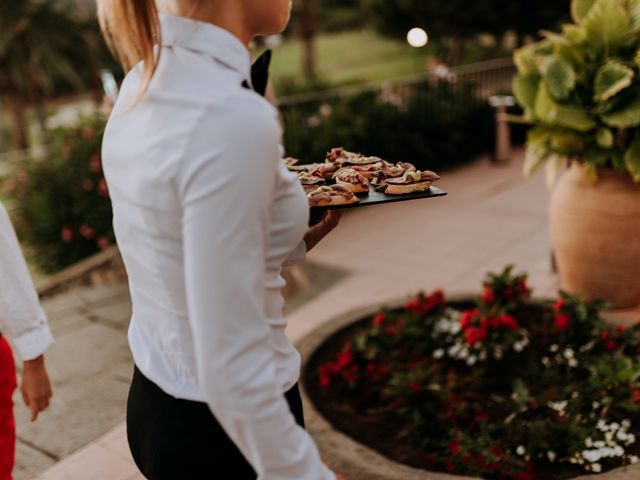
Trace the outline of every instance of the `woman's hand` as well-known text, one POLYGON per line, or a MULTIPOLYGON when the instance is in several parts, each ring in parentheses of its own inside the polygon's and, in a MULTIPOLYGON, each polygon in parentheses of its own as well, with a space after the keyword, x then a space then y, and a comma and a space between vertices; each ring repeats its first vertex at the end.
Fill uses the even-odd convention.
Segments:
POLYGON ((315 223, 310 227, 305 236, 304 239, 307 246, 307 251, 309 251, 313 248, 330 232, 337 226, 343 213, 343 210, 331 210, 324 214, 317 223, 315 223))
POLYGON ((24 362, 23 367, 23 374, 21 391, 24 402, 31 411, 31 421, 35 421, 39 413, 47 408, 52 394, 49 378, 44 363, 44 357, 41 356, 36 359, 24 362))

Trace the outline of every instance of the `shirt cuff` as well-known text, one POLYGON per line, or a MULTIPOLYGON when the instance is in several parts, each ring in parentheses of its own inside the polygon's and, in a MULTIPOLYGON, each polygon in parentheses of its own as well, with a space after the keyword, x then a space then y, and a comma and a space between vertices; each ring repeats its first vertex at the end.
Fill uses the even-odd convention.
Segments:
POLYGON ((291 254, 283 264, 284 267, 288 267, 302 262, 306 259, 307 249, 306 241, 302 240, 291 254))
POLYGON ((42 316, 38 322, 38 326, 11 340, 18 357, 23 361, 27 361, 35 359, 42 355, 45 351, 53 342, 53 337, 46 321, 46 317, 42 316))

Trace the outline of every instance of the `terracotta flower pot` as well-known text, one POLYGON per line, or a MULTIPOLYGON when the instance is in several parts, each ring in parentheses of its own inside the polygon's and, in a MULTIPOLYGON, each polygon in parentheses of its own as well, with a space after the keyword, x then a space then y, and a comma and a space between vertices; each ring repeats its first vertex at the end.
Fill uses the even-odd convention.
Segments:
POLYGON ((600 172, 598 183, 594 185, 586 177, 582 167, 575 163, 559 180, 552 195, 550 211, 550 229, 551 241, 555 254, 562 287, 570 292, 582 294, 589 299, 599 299, 609 301, 614 308, 631 308, 640 304, 640 185, 634 184, 630 178, 610 171, 600 172))

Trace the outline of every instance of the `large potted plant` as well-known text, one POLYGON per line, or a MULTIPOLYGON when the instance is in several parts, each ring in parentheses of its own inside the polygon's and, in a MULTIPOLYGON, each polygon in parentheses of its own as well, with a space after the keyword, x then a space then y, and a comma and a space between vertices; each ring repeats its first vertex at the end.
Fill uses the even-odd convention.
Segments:
POLYGON ((514 54, 518 72, 514 82, 514 93, 533 126, 529 132, 525 168, 527 174, 546 164, 549 181, 553 181, 556 172, 566 166, 570 167, 560 178, 553 191, 550 215, 550 234, 563 287, 592 299, 605 299, 618 309, 640 305, 640 128, 640 0, 573 0, 571 7, 574 23, 563 25, 561 33, 542 31, 542 41, 521 48, 514 54))

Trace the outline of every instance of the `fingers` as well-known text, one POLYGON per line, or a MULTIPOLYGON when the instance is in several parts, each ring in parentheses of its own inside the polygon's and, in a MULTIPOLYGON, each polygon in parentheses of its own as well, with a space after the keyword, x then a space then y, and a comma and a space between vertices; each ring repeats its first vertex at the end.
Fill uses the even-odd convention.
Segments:
POLYGON ((37 404, 35 402, 31 402, 30 406, 31 416, 31 422, 33 422, 37 420, 38 415, 40 411, 37 404))
POLYGON ((326 224, 332 227, 333 227, 337 226, 344 212, 343 210, 331 210, 324 215, 323 220, 326 224))

